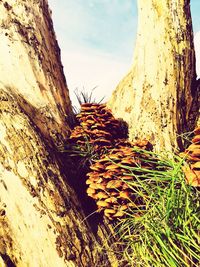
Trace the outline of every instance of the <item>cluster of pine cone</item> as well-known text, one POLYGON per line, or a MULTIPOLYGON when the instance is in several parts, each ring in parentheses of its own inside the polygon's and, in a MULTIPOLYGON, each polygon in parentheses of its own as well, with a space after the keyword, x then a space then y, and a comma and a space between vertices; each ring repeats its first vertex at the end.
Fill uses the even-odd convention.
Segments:
MULTIPOLYGON (((107 154, 102 156, 99 160, 90 167, 91 171, 87 174, 88 178, 85 183, 89 186, 87 190, 87 194, 95 200, 99 211, 103 211, 105 216, 109 219, 112 220, 116 218, 120 218, 124 216, 130 207, 137 210, 142 204, 143 206, 141 197, 133 193, 133 190, 130 189, 129 183, 137 181, 135 176, 140 174, 132 170, 136 166, 139 173, 139 167, 144 168, 153 168, 153 164, 144 160, 148 158, 148 154, 140 153, 133 150, 133 148, 145 149, 149 149, 151 147, 148 141, 144 140, 142 141, 138 141, 131 143, 126 141, 124 142, 120 141, 118 145, 107 154)), ((134 186, 132 183, 132 187, 134 186)))
POLYGON ((83 147, 87 141, 93 147, 95 152, 96 152, 100 155, 104 153, 108 149, 112 148, 116 139, 121 138, 127 138, 128 132, 127 127, 124 122, 121 121, 114 118, 110 110, 103 104, 89 103, 85 103, 81 105, 81 112, 76 116, 78 120, 79 125, 75 127, 71 134, 69 141, 72 143, 77 144, 83 147))
POLYGON ((199 127, 194 130, 194 136, 192 140, 192 143, 185 151, 179 155, 187 160, 188 166, 184 167, 183 170, 185 174, 187 182, 191 185, 194 186, 200 186, 200 127, 199 127))

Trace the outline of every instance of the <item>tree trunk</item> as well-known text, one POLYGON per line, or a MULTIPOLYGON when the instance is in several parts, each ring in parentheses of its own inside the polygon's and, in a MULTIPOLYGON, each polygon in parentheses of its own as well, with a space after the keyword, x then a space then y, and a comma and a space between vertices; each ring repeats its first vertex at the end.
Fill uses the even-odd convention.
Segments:
MULTIPOLYGON (((120 83, 114 92, 111 99, 107 105, 111 108, 116 116, 122 118, 128 122, 130 129, 130 138, 140 137, 144 137, 148 139, 154 144, 156 150, 172 150, 172 148, 182 148, 182 141, 179 135, 189 130, 195 126, 189 120, 194 97, 196 89, 195 82, 196 77, 195 68, 195 57, 193 41, 193 35, 190 8, 190 1, 186 0, 172 0, 160 1, 156 0, 148 1, 138 1, 139 23, 133 64, 129 73, 120 83)), ((197 112, 197 106, 193 112, 197 112)))
POLYGON ((53 144, 59 145, 68 134, 69 130, 69 122, 73 117, 71 104, 60 58, 60 50, 57 43, 47 2, 46 0, 29 1, 15 0, 10 0, 6 1, 2 0, 0 4, 1 25, 0 34, 0 83, 1 87, 15 95, 22 108, 43 134, 53 144))
POLYGON ((107 229, 102 225, 98 230, 98 234, 93 234, 92 230, 86 221, 80 204, 73 190, 67 185, 71 177, 66 177, 55 149, 57 145, 63 144, 70 131, 70 124, 73 120, 72 109, 60 59, 60 52, 56 41, 48 5, 46 0, 10 0, 6 1, 0 0, 0 18, 1 22, 0 37, 0 155, 0 265, 5 266, 29 267, 80 266, 118 266, 115 256, 110 252, 107 258, 103 249, 103 257, 97 249, 100 245, 97 241, 108 243, 106 239, 108 234, 107 229))
POLYGON ((8 259, 17 266, 39 266, 43 267, 66 266, 90 266, 94 261, 94 237, 88 227, 82 222, 84 217, 74 193, 64 182, 55 158, 50 151, 44 144, 38 133, 28 118, 20 109, 15 99, 2 90, 1 91, 0 98, 1 102, 0 107, 0 131, 1 135, 0 148, 0 226, 0 254, 4 260, 8 259))
POLYGON ((46 146, 42 137, 28 117, 20 108, 15 98, 12 94, 0 89, 0 264, 7 267, 14 266, 19 267, 28 266, 32 267, 77 266, 83 267, 100 266, 120 266, 117 257, 110 247, 112 243, 111 228, 99 223, 97 232, 94 234, 87 221, 75 193, 68 185, 68 178, 61 170, 55 155, 55 151, 46 146))

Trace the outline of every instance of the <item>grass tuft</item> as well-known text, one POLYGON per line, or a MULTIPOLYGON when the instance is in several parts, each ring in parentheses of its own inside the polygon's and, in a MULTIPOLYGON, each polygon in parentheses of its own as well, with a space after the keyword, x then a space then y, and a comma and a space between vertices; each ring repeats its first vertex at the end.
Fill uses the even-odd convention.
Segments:
MULTIPOLYGON (((94 92, 97 87, 96 85, 95 87, 90 90, 90 93, 88 89, 87 92, 84 87, 82 90, 79 90, 77 87, 74 91, 74 93, 78 102, 78 103, 81 107, 82 104, 89 103, 94 103, 98 104, 102 103, 103 99, 104 101, 105 96, 103 97, 99 100, 97 100, 94 96, 94 92)), ((74 115, 75 114, 81 113, 80 112, 80 108, 78 107, 73 106, 74 115)))
POLYGON ((88 135, 83 135, 84 141, 85 141, 84 144, 78 145, 80 144, 68 144, 59 148, 59 152, 67 154, 71 160, 75 160, 79 167, 79 168, 84 169, 84 168, 88 169, 88 167, 98 159, 99 159, 99 155, 96 151, 94 146, 91 145, 87 136, 88 135))
POLYGON ((140 166, 134 167, 126 167, 136 179, 127 183, 134 194, 142 198, 143 205, 129 209, 125 218, 120 220, 115 229, 116 234, 119 238, 119 241, 124 247, 123 255, 129 262, 131 266, 146 267, 183 267, 200 266, 200 190, 187 184, 182 170, 183 160, 176 156, 174 158, 170 157, 156 155, 155 153, 149 152, 145 152, 152 156, 152 161, 157 164, 154 169, 145 169, 140 166))

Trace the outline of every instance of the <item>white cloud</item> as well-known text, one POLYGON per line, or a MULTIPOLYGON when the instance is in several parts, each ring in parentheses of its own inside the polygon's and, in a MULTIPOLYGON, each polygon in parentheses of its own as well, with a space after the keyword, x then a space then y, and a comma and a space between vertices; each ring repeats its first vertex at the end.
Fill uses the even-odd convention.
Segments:
POLYGON ((98 100, 105 96, 105 100, 109 99, 109 98, 121 79, 123 78, 128 71, 132 61, 128 62, 122 62, 120 59, 114 58, 107 54, 93 50, 84 48, 77 47, 73 47, 73 48, 62 51, 62 61, 65 67, 64 68, 66 75, 68 86, 73 104, 76 106, 77 102, 73 92, 77 88, 80 90, 84 88, 87 91, 89 91, 96 86, 97 86, 94 92, 94 97, 98 100))
POLYGON ((76 44, 76 46, 84 46, 88 48, 102 50, 100 51, 108 52, 121 57, 132 57, 132 48, 137 26, 136 5, 133 0, 127 0, 122 3, 121 0, 90 0, 86 1, 80 0, 69 0, 65 1, 61 0, 49 0, 49 3, 52 10, 55 29, 60 43, 62 48, 68 44, 68 42, 72 42, 76 44))
POLYGON ((52 7, 54 24, 59 45, 61 49, 62 63, 63 63, 67 82, 73 104, 76 105, 77 102, 73 93, 76 88, 80 90, 84 87, 86 91, 91 89, 97 86, 94 92, 95 97, 99 100, 104 96, 108 99, 119 82, 127 73, 131 64, 133 48, 133 42, 136 31, 136 19, 137 21, 135 0, 127 0, 122 2, 121 0, 90 0, 86 1, 80 0, 49 0, 50 7, 52 7))

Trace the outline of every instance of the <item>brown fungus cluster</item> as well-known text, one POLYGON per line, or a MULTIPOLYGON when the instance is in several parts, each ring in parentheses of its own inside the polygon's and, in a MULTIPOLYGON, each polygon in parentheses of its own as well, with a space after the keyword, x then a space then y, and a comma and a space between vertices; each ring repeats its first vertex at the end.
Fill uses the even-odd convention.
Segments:
POLYGON ((186 179, 189 184, 193 186, 200 186, 200 127, 199 127, 194 130, 194 136, 192 140, 192 144, 184 151, 186 152, 181 153, 180 156, 185 158, 188 164, 188 166, 186 166, 183 168, 184 174, 185 172, 186 179))
MULTIPOLYGON (((127 125, 121 120, 115 119, 110 110, 104 104, 88 103, 81 104, 81 112, 77 115, 78 125, 74 128, 68 141, 71 145, 79 146, 80 150, 84 151, 85 145, 89 145, 96 154, 98 159, 90 166, 90 170, 87 174, 87 178, 86 182, 87 188, 87 195, 95 200, 99 212, 102 211, 106 217, 110 220, 124 217, 130 208, 135 209, 137 215, 137 208, 144 205, 141 197, 135 192, 133 187, 137 182, 138 177, 142 178, 142 173, 145 168, 150 169, 155 169, 157 159, 152 160, 152 156, 145 151, 151 151, 153 147, 147 140, 137 140, 134 142, 128 142, 128 134, 127 125)), ((183 168, 187 181, 193 186, 200 186, 200 126, 194 132, 195 136, 192 140, 192 144, 180 155, 188 161, 188 166, 183 168)))
POLYGON ((93 198, 97 204, 98 210, 103 212, 105 216, 111 220, 118 218, 122 218, 126 213, 130 207, 135 208, 141 204, 141 198, 133 194, 133 190, 130 190, 128 183, 135 180, 135 173, 126 168, 140 166, 143 168, 149 168, 151 164, 144 161, 148 154, 136 152, 135 153, 134 148, 142 150, 152 150, 152 145, 146 140, 138 140, 134 142, 128 142, 128 128, 126 124, 123 120, 115 119, 110 110, 104 104, 88 103, 81 104, 81 111, 77 116, 78 124, 72 131, 69 141, 69 143, 76 145, 83 152, 87 143, 97 155, 97 161, 92 160, 93 164, 90 163, 88 177, 86 181, 87 189, 87 195, 93 198))
POLYGON ((86 184, 88 185, 87 194, 95 200, 99 211, 103 211, 105 216, 109 219, 112 220, 116 218, 122 218, 126 213, 130 207, 133 209, 142 204, 142 200, 140 196, 133 193, 133 190, 130 190, 129 182, 130 183, 136 180, 136 177, 139 173, 133 170, 135 166, 138 171, 138 167, 143 168, 153 168, 152 163, 144 160, 148 158, 148 154, 141 153, 133 148, 150 150, 151 146, 149 142, 145 140, 133 142, 123 141, 123 140, 116 144, 116 148, 112 149, 108 154, 104 155, 95 163, 90 167, 91 171, 87 174, 88 178, 86 184))
POLYGON ((106 149, 112 148, 116 139, 123 138, 127 138, 127 128, 123 122, 114 118, 110 110, 103 104, 87 103, 81 104, 81 112, 76 116, 78 120, 79 125, 75 127, 71 134, 70 139, 70 143, 75 143, 83 147, 87 141, 93 147, 95 151, 100 154, 104 153, 106 149))

